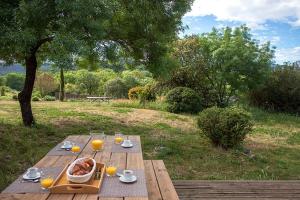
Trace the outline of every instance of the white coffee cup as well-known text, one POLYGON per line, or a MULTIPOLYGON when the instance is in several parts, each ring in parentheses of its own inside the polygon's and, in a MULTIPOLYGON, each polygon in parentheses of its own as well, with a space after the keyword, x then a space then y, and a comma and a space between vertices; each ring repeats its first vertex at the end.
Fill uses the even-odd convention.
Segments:
POLYGON ((63 144, 64 147, 70 147, 71 149, 72 143, 69 141, 64 141, 63 144))
POLYGON ((126 140, 123 141, 123 145, 128 146, 132 145, 132 144, 131 140, 126 139, 126 140))
POLYGON ((33 178, 37 177, 38 173, 38 168, 34 167, 32 167, 27 170, 27 175, 29 178, 33 178))
POLYGON ((124 178, 127 180, 132 180, 133 175, 133 171, 131 170, 124 170, 123 173, 124 178))

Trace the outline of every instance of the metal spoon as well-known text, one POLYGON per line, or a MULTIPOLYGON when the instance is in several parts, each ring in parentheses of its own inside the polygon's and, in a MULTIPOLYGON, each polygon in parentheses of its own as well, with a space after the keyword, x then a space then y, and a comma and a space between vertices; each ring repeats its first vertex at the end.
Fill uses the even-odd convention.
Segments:
POLYGON ((24 178, 21 182, 21 183, 28 182, 36 183, 39 182, 39 179, 32 179, 24 180, 24 178))

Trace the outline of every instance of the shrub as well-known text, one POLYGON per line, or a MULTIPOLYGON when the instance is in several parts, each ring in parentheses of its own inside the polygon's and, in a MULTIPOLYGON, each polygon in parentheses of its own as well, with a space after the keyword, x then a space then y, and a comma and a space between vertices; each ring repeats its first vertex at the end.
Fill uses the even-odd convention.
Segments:
POLYGON ((23 74, 17 73, 10 73, 6 75, 6 85, 9 87, 18 91, 21 91, 23 88, 24 82, 25 80, 25 76, 23 74))
POLYGON ((18 95, 17 94, 13 94, 12 97, 12 99, 17 101, 18 99, 18 95))
POLYGON ((41 91, 36 90, 35 88, 32 93, 32 96, 35 96, 39 98, 40 100, 42 97, 42 96, 40 92, 41 91))
POLYGON ((166 97, 166 101, 168 104, 167 109, 169 112, 178 113, 183 113, 181 112, 188 113, 198 113, 201 109, 201 100, 197 93, 193 90, 189 88, 183 87, 178 87, 173 89, 168 92, 166 97))
POLYGON ((34 85, 34 86, 40 93, 43 96, 50 94, 50 93, 56 91, 54 90, 58 89, 58 85, 55 80, 52 74, 51 74, 45 72, 37 74, 36 79, 34 85))
POLYGON ((6 80, 4 76, 0 76, 0 86, 5 86, 6 84, 6 80))
POLYGON ((153 84, 147 84, 147 85, 143 87, 143 91, 141 92, 139 96, 140 104, 144 104, 143 105, 145 108, 145 103, 148 102, 152 102, 156 101, 156 95, 155 88, 155 84, 151 83, 153 84))
POLYGON ((97 94, 97 93, 99 86, 99 80, 97 75, 96 74, 96 73, 85 70, 80 70, 77 77, 77 84, 81 90, 82 92, 80 93, 86 93, 89 95, 97 94))
POLYGON ((127 76, 122 79, 124 83, 127 87, 127 88, 129 92, 129 89, 133 88, 139 85, 139 84, 138 80, 134 77, 130 76, 127 76))
POLYGON ((37 96, 33 96, 32 99, 32 101, 40 101, 40 98, 37 96))
POLYGON ((4 85, 2 88, 1 86, 0 96, 5 96, 5 90, 4 85))
POLYGON ((46 101, 54 101, 57 99, 53 96, 45 95, 47 96, 44 96, 43 100, 46 101))
POLYGON ((131 88, 128 93, 128 96, 130 100, 135 100, 139 99, 139 97, 142 93, 144 89, 144 87, 142 87, 138 86, 138 87, 131 88))
POLYGON ((214 145, 220 146, 226 149, 234 147, 242 143, 248 133, 251 131, 252 127, 251 117, 249 113, 242 109, 235 107, 220 108, 216 107, 212 107, 207 109, 206 109, 199 114, 198 121, 198 125, 205 135, 211 140, 214 145))
POLYGON ((105 95, 115 98, 127 98, 128 96, 127 91, 127 87, 124 82, 120 78, 116 78, 116 79, 109 80, 105 85, 105 95))
POLYGON ((278 111, 288 112, 293 113, 300 113, 300 67, 284 66, 286 67, 275 69, 262 87, 259 88, 250 92, 249 96, 250 104, 267 109, 278 111))

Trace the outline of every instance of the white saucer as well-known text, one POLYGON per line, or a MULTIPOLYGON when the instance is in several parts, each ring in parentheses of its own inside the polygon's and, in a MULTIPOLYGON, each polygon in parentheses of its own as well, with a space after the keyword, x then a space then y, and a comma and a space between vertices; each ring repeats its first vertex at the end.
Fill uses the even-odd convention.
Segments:
POLYGON ((68 150, 72 148, 72 145, 67 145, 69 146, 62 145, 61 148, 62 149, 68 150))
POLYGON ((134 175, 132 175, 132 179, 130 180, 124 178, 124 176, 120 176, 119 179, 121 182, 126 183, 132 183, 136 181, 137 181, 137 177, 134 175))
POLYGON ((30 180, 39 179, 41 177, 41 173, 39 172, 37 172, 37 176, 35 177, 29 177, 27 173, 24 174, 23 177, 24 180, 30 180))
POLYGON ((126 145, 123 143, 120 145, 125 148, 129 148, 133 147, 133 144, 132 143, 128 145, 126 145))

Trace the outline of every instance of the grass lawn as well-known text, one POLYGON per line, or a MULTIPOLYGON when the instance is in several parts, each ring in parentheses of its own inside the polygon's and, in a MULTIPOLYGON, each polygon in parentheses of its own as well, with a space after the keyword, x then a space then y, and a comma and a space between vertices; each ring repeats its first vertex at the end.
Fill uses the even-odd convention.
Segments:
POLYGON ((144 159, 163 159, 173 179, 300 179, 300 117, 283 114, 269 113, 253 108, 246 108, 252 113, 255 120, 255 127, 253 133, 246 138, 245 146, 250 149, 255 156, 251 158, 245 155, 238 149, 227 151, 212 146, 206 137, 197 129, 195 116, 173 114, 158 110, 165 107, 161 105, 149 105, 152 110, 144 109, 135 109, 139 104, 126 102, 99 103, 79 102, 33 102, 33 111, 38 125, 34 128, 24 128, 21 122, 19 107, 17 101, 0 100, 0 191, 4 188, 21 173, 40 159, 54 146, 68 135, 73 134, 88 134, 88 128, 104 130, 109 135, 119 130, 127 134, 141 135, 144 155, 144 159))

